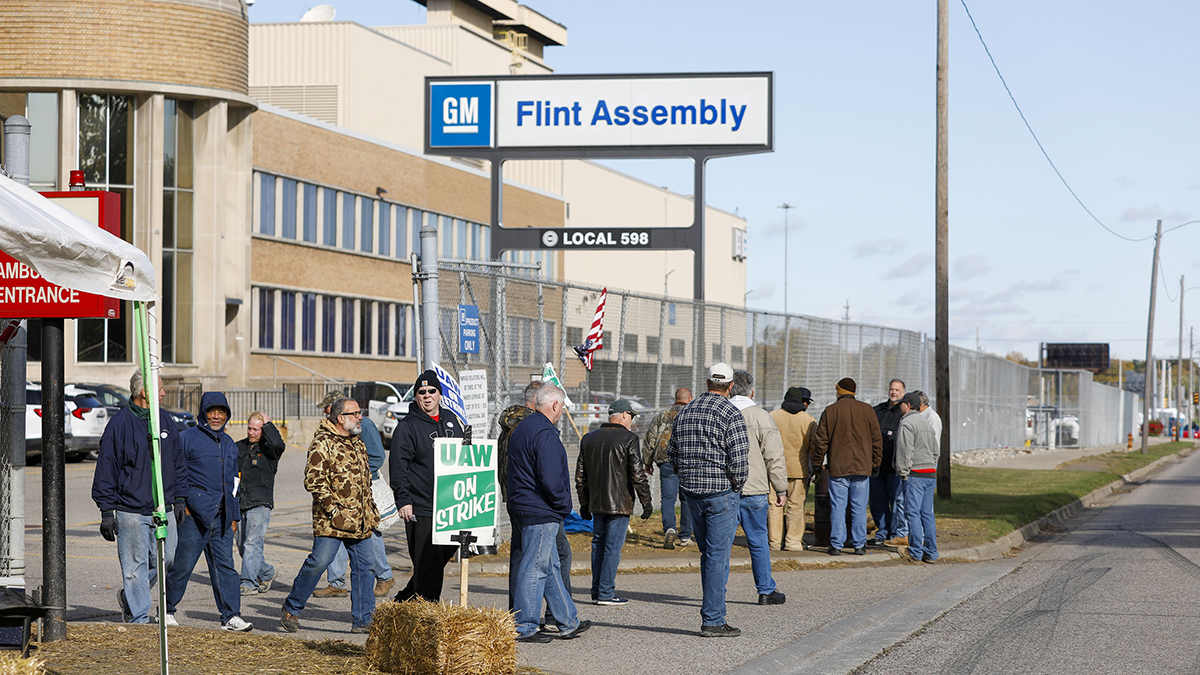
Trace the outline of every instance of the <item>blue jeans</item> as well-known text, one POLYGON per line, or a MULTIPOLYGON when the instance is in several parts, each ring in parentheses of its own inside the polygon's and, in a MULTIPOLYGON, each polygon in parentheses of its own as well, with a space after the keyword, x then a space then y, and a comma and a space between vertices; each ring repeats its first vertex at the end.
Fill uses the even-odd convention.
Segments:
POLYGON ((274 567, 265 562, 264 553, 265 536, 271 519, 272 509, 263 505, 243 511, 236 537, 239 554, 242 560, 241 581, 241 589, 256 589, 262 583, 275 577, 274 567))
POLYGON ((738 520, 745 534, 751 557, 752 572, 757 592, 762 595, 770 594, 777 589, 772 575, 768 526, 769 501, 767 495, 751 495, 739 497, 738 520))
POLYGON ((372 548, 372 537, 357 539, 325 537, 314 537, 312 551, 305 560, 284 603, 284 609, 292 615, 299 616, 318 584, 321 576, 343 547, 348 553, 351 576, 351 589, 352 627, 369 626, 375 606, 373 575, 371 570, 372 548))
POLYGON ((927 557, 934 560, 938 558, 936 535, 936 524, 934 514, 934 497, 936 490, 936 474, 911 474, 905 484, 905 491, 909 530, 909 540, 908 551, 916 559, 927 557))
MULTIPOLYGON (((570 576, 570 571, 573 564, 573 558, 569 540, 566 534, 565 527, 561 523, 556 538, 556 546, 559 559, 560 577, 568 596, 573 592, 570 576)), ((521 552, 521 530, 514 525, 511 534, 509 582, 509 610, 514 610, 513 597, 513 590, 516 586, 517 574, 520 566, 521 552)), ((558 625, 552 613, 547 606, 543 623, 547 625, 558 625)))
POLYGON ((630 519, 629 515, 593 514, 592 563, 592 578, 591 595, 593 599, 610 600, 615 596, 615 580, 630 519))
POLYGON ((185 516, 180 528, 175 561, 167 576, 167 613, 175 614, 177 606, 185 594, 190 577, 202 552, 206 558, 216 606, 220 612, 220 622, 225 625, 232 617, 240 615, 240 582, 238 573, 233 563, 234 534, 232 528, 222 529, 222 514, 219 509, 212 522, 205 525, 202 530, 193 513, 185 516))
POLYGON ((851 546, 856 549, 864 547, 866 543, 866 512, 868 497, 868 476, 850 476, 834 477, 829 478, 829 494, 831 510, 831 520, 830 543, 832 548, 839 549, 845 544, 847 535, 846 512, 848 503, 851 510, 850 521, 850 532, 851 546))
MULTIPOLYGON (((370 541, 370 569, 374 579, 382 581, 392 579, 394 575, 386 556, 386 551, 381 533, 375 532, 370 541)), ((326 576, 330 586, 341 589, 346 589, 346 575, 348 567, 348 555, 344 546, 341 546, 328 568, 326 576)))
POLYGON ((514 585, 510 589, 513 599, 518 637, 528 637, 538 631, 540 611, 544 599, 561 632, 565 633, 574 631, 579 625, 575 604, 562 583, 561 572, 556 540, 561 522, 525 524, 519 516, 512 515, 513 526, 520 529, 521 544, 518 567, 514 585))
POLYGON ((691 539, 693 530, 691 513, 684 502, 684 497, 679 491, 680 481, 670 461, 659 464, 661 495, 661 502, 660 506, 664 532, 668 529, 676 528, 676 520, 675 505, 677 497, 681 504, 681 509, 677 533, 680 539, 691 539))
MULTIPOLYGON (((150 592, 157 580, 157 546, 153 530, 152 517, 116 510, 118 556, 122 573, 126 603, 132 616, 131 623, 149 623, 149 610, 153 603, 150 592)), ((177 545, 178 531, 173 513, 167 513, 168 534, 164 544, 164 570, 169 571, 172 567, 177 545)))
POLYGON ((724 492, 702 496, 686 493, 685 505, 690 511, 696 542, 701 555, 701 577, 703 596, 701 612, 703 626, 724 625, 726 612, 725 595, 729 572, 730 555, 738 520, 738 495, 730 490, 724 492))
POLYGON ((908 525, 904 508, 904 495, 903 480, 895 474, 883 474, 870 480, 870 509, 877 528, 875 538, 880 541, 898 537, 905 537, 908 533, 908 525))

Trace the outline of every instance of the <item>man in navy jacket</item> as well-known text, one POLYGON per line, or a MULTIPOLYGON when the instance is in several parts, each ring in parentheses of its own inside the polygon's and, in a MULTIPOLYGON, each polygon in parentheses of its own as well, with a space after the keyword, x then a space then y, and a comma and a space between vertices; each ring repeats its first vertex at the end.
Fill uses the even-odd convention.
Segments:
POLYGON ((201 425, 185 430, 180 436, 188 464, 187 514, 181 524, 177 554, 178 564, 173 566, 167 578, 167 625, 178 625, 174 615, 178 604, 186 591, 188 580, 202 552, 206 555, 216 606, 220 610, 222 629, 240 632, 250 631, 253 626, 240 617, 240 577, 233 563, 232 551, 237 523, 241 517, 239 501, 235 493, 235 480, 238 475, 238 449, 233 439, 223 431, 230 416, 230 409, 226 397, 221 392, 205 392, 201 399, 201 425))
POLYGON ((539 616, 543 598, 558 625, 560 639, 573 639, 592 626, 590 621, 579 621, 573 600, 562 583, 556 539, 561 522, 572 511, 571 482, 565 449, 555 425, 563 411, 565 392, 554 385, 546 384, 537 390, 535 410, 515 427, 509 441, 507 481, 507 508, 514 528, 520 531, 520 546, 512 551, 510 565, 516 565, 517 573, 510 586, 516 618, 519 642, 550 642, 552 636, 539 631, 539 616))
MULTIPOLYGON (((148 402, 140 369, 130 379, 131 403, 112 417, 102 435, 93 479, 92 496, 102 514, 100 531, 107 541, 117 541, 119 558, 124 584, 117 597, 126 623, 148 623, 152 601, 150 591, 156 580, 156 545, 147 546, 153 539, 152 451, 150 445, 148 402)), ((187 467, 174 422, 168 413, 159 408, 160 450, 165 508, 172 512, 168 517, 168 533, 164 549, 164 569, 171 570, 177 545, 178 522, 184 511, 188 480, 187 467)), ((158 394, 160 401, 165 394, 160 381, 158 394)))

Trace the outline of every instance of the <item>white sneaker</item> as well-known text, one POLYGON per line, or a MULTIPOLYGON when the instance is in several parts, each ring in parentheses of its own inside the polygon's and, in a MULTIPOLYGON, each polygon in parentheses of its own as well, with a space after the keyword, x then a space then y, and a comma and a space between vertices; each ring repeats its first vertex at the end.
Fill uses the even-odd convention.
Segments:
POLYGON ((165 625, 169 627, 172 626, 178 626, 180 625, 176 619, 174 614, 165 614, 165 625))
POLYGON ((228 622, 222 625, 222 630, 237 632, 248 632, 253 629, 253 625, 245 621, 239 616, 233 616, 228 622))

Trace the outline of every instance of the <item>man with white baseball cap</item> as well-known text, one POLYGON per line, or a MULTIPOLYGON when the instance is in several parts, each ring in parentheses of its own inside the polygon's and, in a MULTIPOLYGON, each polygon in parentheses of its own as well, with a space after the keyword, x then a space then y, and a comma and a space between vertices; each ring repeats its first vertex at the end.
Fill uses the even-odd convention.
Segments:
POLYGON ((696 543, 701 553, 701 578, 703 591, 701 637, 737 637, 741 631, 725 622, 725 592, 728 579, 730 554, 738 522, 739 494, 748 477, 750 444, 746 421, 737 407, 728 400, 734 377, 733 369, 726 363, 717 363, 709 369, 706 392, 681 409, 674 422, 668 449, 668 458, 680 480, 680 489, 686 496, 686 505, 690 510, 696 543))

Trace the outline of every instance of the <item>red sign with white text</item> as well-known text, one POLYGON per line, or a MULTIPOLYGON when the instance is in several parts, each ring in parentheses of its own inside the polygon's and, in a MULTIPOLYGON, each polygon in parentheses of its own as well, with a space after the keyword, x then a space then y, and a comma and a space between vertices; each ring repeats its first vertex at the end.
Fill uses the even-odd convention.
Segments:
MULTIPOLYGON (((36 271, 5 253, 0 252, 0 318, 120 318, 120 300, 82 292, 48 283, 36 271)), ((120 195, 105 191, 79 191, 75 192, 43 192, 42 195, 119 238, 121 222, 120 195)))

